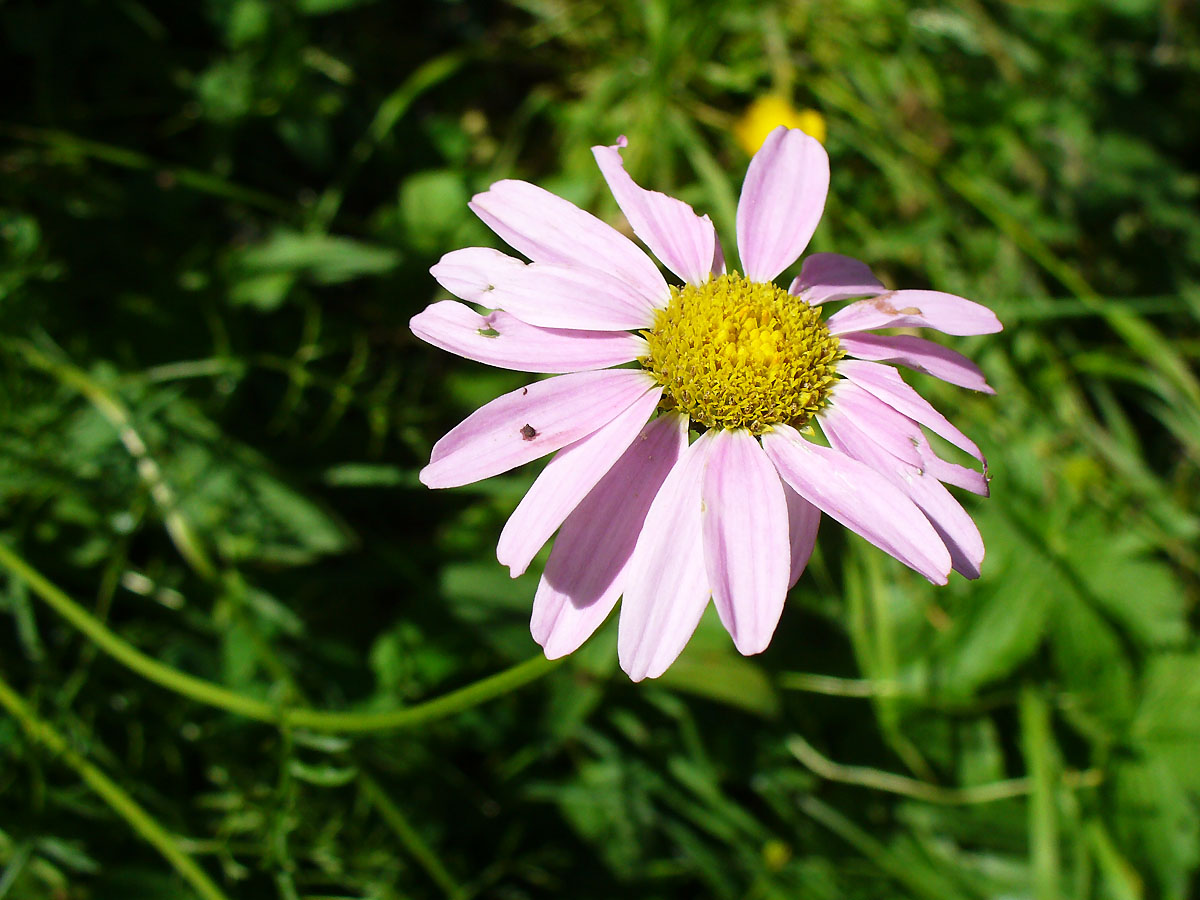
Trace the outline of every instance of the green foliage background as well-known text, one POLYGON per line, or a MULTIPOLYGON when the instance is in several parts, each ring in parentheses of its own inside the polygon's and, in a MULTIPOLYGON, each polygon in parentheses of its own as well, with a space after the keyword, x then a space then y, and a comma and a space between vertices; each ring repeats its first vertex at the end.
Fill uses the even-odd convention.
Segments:
POLYGON ((1195 6, 1178 0, 969 0, 965 3, 533 0, 478 2, 7 0, 0 16, 0 632, 0 897, 577 898, 1186 898, 1200 882, 1200 508, 1200 383, 1200 178, 1189 155, 1200 145, 1200 37, 1195 6), (631 172, 711 213, 728 245, 745 158, 729 128, 751 98, 774 89, 827 116, 833 192, 813 247, 863 257, 891 284, 957 292, 995 307, 1007 330, 956 344, 979 360, 999 394, 992 398, 912 379, 990 454, 993 498, 965 498, 989 546, 982 580, 937 589, 829 521, 768 653, 743 660, 710 620, 664 679, 632 686, 617 668, 611 627, 557 669, 540 663, 526 627, 537 572, 512 582, 493 557, 497 534, 538 468, 438 494, 415 481, 433 441, 474 407, 522 381, 420 345, 406 321, 440 293, 426 270, 444 251, 494 240, 464 204, 499 177, 526 177, 608 217, 615 214, 587 147, 627 134, 631 172), (484 704, 463 696, 400 729, 362 725, 516 665, 484 704), (146 656, 218 688, 215 698, 135 668, 146 656), (313 708, 354 713, 341 724, 287 712, 313 708))

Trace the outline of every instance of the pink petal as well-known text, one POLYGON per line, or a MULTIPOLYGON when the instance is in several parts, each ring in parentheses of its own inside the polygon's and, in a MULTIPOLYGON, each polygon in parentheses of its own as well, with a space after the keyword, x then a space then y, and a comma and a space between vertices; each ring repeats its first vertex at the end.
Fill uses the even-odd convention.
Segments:
POLYGON ((938 480, 927 474, 918 474, 901 463, 902 477, 911 476, 906 492, 923 511, 945 544, 951 556, 953 570, 970 579, 978 579, 981 574, 981 566, 985 556, 984 542, 976 524, 969 514, 938 480))
POLYGON ((620 152, 626 141, 622 137, 617 145, 609 147, 597 146, 591 149, 612 193, 634 232, 666 267, 689 284, 701 284, 708 280, 714 262, 716 242, 715 229, 707 216, 698 216, 688 204, 659 192, 642 189, 627 173, 620 152))
POLYGON ((604 332, 541 328, 529 325, 501 310, 482 315, 455 301, 446 300, 432 304, 410 320, 410 327, 416 336, 433 345, 463 357, 501 368, 532 372, 561 373, 604 368, 624 363, 648 354, 645 339, 624 331, 604 332))
POLYGON ((791 565, 787 506, 779 476, 750 431, 740 430, 716 430, 712 439, 701 490, 702 530, 706 569, 717 611, 739 652, 747 656, 765 651, 778 623, 786 596, 791 565))
POLYGON ((628 567, 624 597, 618 628, 618 654, 621 666, 634 682, 661 675, 674 661, 693 634, 711 594, 706 574, 701 527, 701 487, 708 450, 715 432, 709 431, 684 451, 652 503, 628 567))
POLYGON ((851 356, 874 361, 899 364, 928 374, 955 385, 990 394, 996 393, 987 383, 983 372, 966 356, 929 340, 909 335, 895 335, 889 336, 866 333, 855 333, 842 336, 839 340, 842 349, 851 356))
POLYGON ((549 659, 558 658, 576 650, 607 617, 623 588, 626 568, 651 503, 687 443, 688 418, 669 412, 648 423, 634 442, 565 520, 556 540, 534 600, 530 631, 549 659))
POLYGON ((903 462, 872 441, 843 428, 845 421, 832 422, 825 420, 823 426, 832 446, 863 462, 886 477, 909 496, 923 512, 949 551, 953 569, 968 578, 978 578, 985 551, 982 538, 972 518, 934 476, 919 467, 903 462))
POLYGON ((797 493, 786 482, 782 482, 788 512, 791 558, 791 566, 788 588, 793 587, 797 583, 808 563, 814 550, 821 516, 820 510, 811 504, 797 493))
POLYGON ((877 363, 857 360, 842 360, 838 365, 838 372, 876 396, 899 412, 920 424, 982 461, 984 457, 977 445, 956 428, 940 413, 904 381, 894 368, 877 363))
POLYGON ((497 548, 497 559, 509 567, 513 578, 523 574, 532 559, 570 513, 606 473, 634 440, 654 411, 661 396, 661 388, 646 393, 606 425, 590 435, 565 447, 550 461, 513 512, 502 531, 497 548))
POLYGON ((923 469, 940 480, 985 496, 989 493, 986 475, 975 470, 942 460, 933 451, 919 425, 910 418, 849 380, 840 380, 833 390, 831 403, 820 414, 822 429, 831 424, 881 445, 892 454, 910 465, 923 469))
POLYGON ((714 235, 714 252, 713 259, 711 263, 711 275, 718 276, 726 273, 726 263, 719 237, 714 235))
POLYGON ((485 302, 492 307, 502 309, 530 324, 542 327, 593 330, 626 330, 652 327, 654 321, 654 305, 631 289, 625 281, 604 272, 588 268, 544 263, 533 263, 497 279, 485 302))
POLYGON ((788 293, 800 296, 806 302, 813 305, 860 296, 873 296, 886 291, 885 286, 876 278, 867 264, 847 256, 834 253, 814 253, 804 259, 800 274, 793 280, 788 293))
POLYGON ((986 462, 982 473, 974 469, 949 462, 936 455, 922 433, 918 449, 921 459, 921 467, 928 473, 942 482, 956 486, 985 497, 990 495, 989 479, 986 462))
POLYGON ((669 289, 655 263, 630 240, 602 221, 566 200, 526 182, 510 180, 494 183, 489 190, 475 196, 469 205, 479 218, 507 243, 536 262, 577 266, 604 271, 626 282, 646 301, 664 307, 669 300, 669 289))
POLYGON ((495 249, 480 247, 469 247, 447 253, 430 270, 430 274, 450 293, 464 300, 490 308, 496 308, 496 304, 489 302, 489 293, 494 290, 496 282, 515 272, 523 270, 526 264, 495 249))
POLYGON ((999 332, 1002 326, 995 314, 985 306, 948 293, 919 290, 902 290, 885 293, 871 299, 857 301, 834 314, 827 322, 832 334, 838 335, 887 327, 930 327, 953 335, 972 335, 999 332))
POLYGON ((829 160, 821 143, 801 131, 780 126, 770 133, 750 163, 743 185, 736 218, 737 239, 745 276, 752 281, 769 282, 798 258, 807 245, 822 215, 829 186, 829 160))
POLYGON ((623 330, 647 327, 653 324, 653 313, 659 301, 648 299, 619 277, 587 266, 546 263, 527 264, 490 248, 465 248, 445 255, 430 271, 444 288, 463 299, 493 309, 503 309, 527 323, 543 327, 594 330, 623 330))
POLYGON ((790 426, 776 424, 773 431, 763 435, 762 444, 782 478, 809 502, 935 583, 946 584, 951 562, 948 551, 926 518, 909 498, 882 475, 844 453, 811 443, 790 426))
POLYGON ((430 463, 420 472, 420 481, 431 488, 455 487, 496 475, 549 453, 598 430, 649 391, 658 389, 651 377, 643 371, 626 369, 565 374, 531 384, 502 396, 475 411, 434 445, 430 463))
POLYGON ((852 381, 839 380, 833 388, 829 405, 820 412, 819 421, 823 429, 828 424, 843 424, 855 433, 882 446, 890 453, 914 466, 921 466, 919 443, 923 438, 920 426, 852 381))

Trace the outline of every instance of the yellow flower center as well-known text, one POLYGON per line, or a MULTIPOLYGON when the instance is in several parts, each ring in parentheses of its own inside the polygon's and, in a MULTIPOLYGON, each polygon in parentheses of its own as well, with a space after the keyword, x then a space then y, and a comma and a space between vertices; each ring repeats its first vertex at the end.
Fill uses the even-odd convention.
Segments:
POLYGON ((697 286, 672 287, 669 306, 656 312, 654 328, 645 333, 651 352, 641 362, 664 387, 664 402, 689 415, 693 421, 708 428, 746 428, 758 436, 780 422, 800 427, 822 407, 834 380, 835 362, 842 356, 837 340, 823 323, 817 310, 773 284, 751 282, 734 271, 697 286))

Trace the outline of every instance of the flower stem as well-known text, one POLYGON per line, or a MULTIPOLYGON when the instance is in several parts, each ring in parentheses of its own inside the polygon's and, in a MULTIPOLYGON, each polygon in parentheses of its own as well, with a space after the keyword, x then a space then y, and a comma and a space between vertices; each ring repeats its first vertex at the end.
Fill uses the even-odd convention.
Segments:
POLYGON ((340 208, 346 189, 354 175, 421 95, 456 73, 468 60, 467 55, 453 51, 430 59, 417 69, 382 102, 367 130, 351 150, 345 168, 321 196, 315 205, 309 226, 311 230, 324 231, 329 227, 340 208))
POLYGON ((1033 895, 1037 900, 1049 900, 1060 896, 1061 873, 1059 838, 1060 831, 1056 783, 1058 768, 1053 739, 1050 709, 1041 693, 1033 686, 1027 684, 1022 687, 1019 705, 1022 748, 1032 781, 1031 802, 1028 809, 1030 866, 1033 895))
POLYGON ((32 742, 41 746, 71 769, 119 816, 142 838, 156 849, 203 900, 227 900, 226 896, 192 858, 179 847, 176 839, 125 791, 102 771, 69 745, 66 739, 49 724, 35 716, 21 696, 0 676, 0 704, 20 725, 32 742))
POLYGON ((378 811, 385 822, 409 852, 448 898, 455 898, 461 895, 462 891, 457 882, 417 830, 374 778, 360 769, 358 783, 363 795, 378 811))
POLYGON ((502 696, 539 678, 559 665, 562 660, 548 660, 540 654, 485 678, 441 696, 409 707, 373 712, 341 712, 299 708, 283 711, 284 720, 289 726, 317 731, 347 734, 405 729, 464 711, 496 697, 502 696))
POLYGON ((0 541, 0 566, 25 582, 36 595, 117 662, 161 687, 201 703, 245 717, 279 726, 345 734, 376 732, 409 728, 463 711, 522 687, 557 667, 559 660, 548 660, 539 655, 452 692, 410 707, 370 712, 345 712, 283 707, 247 696, 161 663, 130 644, 93 616, 7 546, 0 541))
POLYGON ((257 190, 240 185, 208 172, 157 160, 133 150, 80 137, 65 131, 12 124, 0 124, 0 134, 12 140, 46 147, 53 151, 66 151, 72 156, 82 156, 121 168, 169 176, 180 186, 196 191, 247 205, 287 218, 296 211, 292 203, 257 190))
POLYGON ((174 490, 166 480, 161 466, 151 453, 147 443, 135 427, 132 414, 116 394, 106 388, 82 369, 67 361, 53 358, 28 341, 16 340, 5 343, 29 364, 54 378, 64 385, 80 393, 115 430, 120 441, 136 462, 136 470, 163 518, 164 525, 172 541, 188 565, 201 576, 210 580, 217 576, 218 570, 192 525, 179 508, 174 490))
MULTIPOLYGON (((822 755, 800 735, 794 734, 785 739, 784 745, 805 767, 823 779, 891 793, 941 805, 967 805, 988 803, 1028 795, 1035 791, 1035 783, 1029 776, 963 787, 947 787, 872 768, 837 763, 822 755)), ((1068 771, 1061 774, 1062 786, 1072 789, 1096 788, 1103 782, 1103 773, 1095 768, 1084 771, 1068 771)))

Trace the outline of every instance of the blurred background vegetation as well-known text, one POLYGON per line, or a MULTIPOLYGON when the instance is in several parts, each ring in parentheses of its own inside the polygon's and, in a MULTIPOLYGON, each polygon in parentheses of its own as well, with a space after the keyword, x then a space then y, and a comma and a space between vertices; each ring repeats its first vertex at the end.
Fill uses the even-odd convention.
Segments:
POLYGON ((514 2, 6 0, 0 8, 0 646, 0 897, 579 898, 1186 898, 1200 882, 1200 508, 1200 328, 1200 31, 1195 4, 1179 0, 691 2, 684 0, 518 0, 514 2), (993 498, 965 498, 989 546, 982 580, 938 589, 830 523, 765 655, 743 660, 711 621, 663 679, 632 686, 617 668, 611 627, 560 667, 517 668, 525 687, 456 713, 369 733, 286 715, 295 707, 386 714, 537 657, 527 624, 537 572, 512 582, 493 557, 499 531, 538 467, 449 493, 426 492, 414 476, 443 430, 520 379, 420 345, 405 326, 439 291, 426 270, 444 251, 495 240, 467 211, 467 198, 500 177, 526 177, 616 221, 588 147, 627 134, 631 172, 711 213, 728 247, 746 154, 733 136, 743 110, 768 93, 824 116, 834 183, 814 247, 868 259, 889 285, 946 289, 995 307, 1005 332, 963 342, 1000 393, 993 398, 912 379, 990 454, 993 498), (144 664, 147 657, 206 681, 192 688, 144 664))

